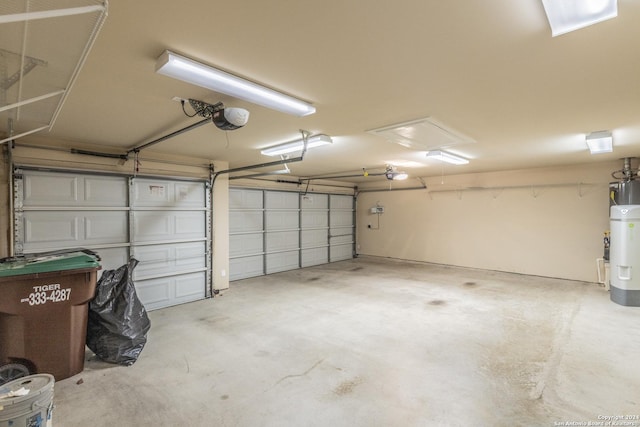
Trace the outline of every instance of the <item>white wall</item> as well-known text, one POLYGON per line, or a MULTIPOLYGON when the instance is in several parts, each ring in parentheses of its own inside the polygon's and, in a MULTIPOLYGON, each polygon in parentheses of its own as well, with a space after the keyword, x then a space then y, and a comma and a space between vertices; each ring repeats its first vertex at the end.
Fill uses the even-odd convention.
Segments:
MULTIPOLYGON (((212 203, 213 209, 212 222, 213 256, 212 272, 214 289, 220 290, 229 288, 229 181, 227 175, 219 175, 215 182, 212 193, 212 203)), ((225 163, 224 168, 219 167, 217 170, 222 170, 228 168, 228 164, 225 163)))
POLYGON ((621 168, 621 163, 607 162, 588 165, 430 178, 426 180, 427 190, 366 192, 360 193, 357 200, 357 245, 359 254, 394 258, 593 282, 597 281, 596 259, 603 254, 603 232, 608 229, 608 183, 612 181, 611 172, 621 168), (377 204, 384 206, 385 212, 380 215, 370 214, 369 209, 377 204))

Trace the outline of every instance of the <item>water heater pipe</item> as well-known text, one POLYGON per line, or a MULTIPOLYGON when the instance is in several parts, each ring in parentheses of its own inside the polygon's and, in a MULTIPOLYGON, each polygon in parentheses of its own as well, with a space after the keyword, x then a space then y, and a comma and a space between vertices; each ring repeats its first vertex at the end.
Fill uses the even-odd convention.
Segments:
POLYGON ((631 164, 631 160, 635 158, 631 157, 627 157, 622 160, 624 160, 623 169, 615 171, 610 175, 615 179, 623 181, 632 181, 638 177, 638 170, 633 170, 631 164), (616 176, 620 173, 621 175, 616 176))

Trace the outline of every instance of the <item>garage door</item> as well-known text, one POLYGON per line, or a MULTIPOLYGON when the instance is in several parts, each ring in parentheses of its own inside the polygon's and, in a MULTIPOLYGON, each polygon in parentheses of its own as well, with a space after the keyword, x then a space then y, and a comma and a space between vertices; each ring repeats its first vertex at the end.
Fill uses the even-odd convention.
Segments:
POLYGON ((354 235, 354 218, 353 197, 341 195, 330 195, 330 215, 329 219, 330 227, 330 260, 331 262, 349 259, 353 257, 354 235))
POLYGON ((258 276, 265 274, 264 267, 264 196, 263 191, 255 190, 229 189, 229 213, 230 217, 229 228, 230 232, 229 241, 229 258, 230 280, 235 280, 258 276))
POLYGON ((276 191, 265 191, 265 236, 266 270, 267 274, 295 269, 299 267, 299 197, 297 193, 276 191))
POLYGON ((329 262, 329 195, 325 194, 308 194, 301 196, 301 266, 304 267, 322 264, 329 262))
POLYGON ((354 241, 354 206, 353 196, 321 194, 301 194, 294 192, 232 188, 230 194, 230 279, 235 280, 352 258, 354 241))
POLYGON ((119 268, 132 256, 141 261, 134 271, 134 279, 138 295, 148 310, 160 308, 205 298, 210 280, 208 257, 210 221, 209 196, 204 182, 68 173, 32 170, 19 171, 14 175, 15 231, 14 251, 19 254, 80 247, 94 250, 99 253, 103 270, 119 268))

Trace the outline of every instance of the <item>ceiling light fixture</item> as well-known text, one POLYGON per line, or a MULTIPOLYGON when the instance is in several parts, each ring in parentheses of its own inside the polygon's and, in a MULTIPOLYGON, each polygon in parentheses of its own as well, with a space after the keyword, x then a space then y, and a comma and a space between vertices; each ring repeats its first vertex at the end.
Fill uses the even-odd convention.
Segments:
POLYGON ((263 86, 201 63, 166 50, 158 59, 156 63, 156 72, 180 80, 240 99, 269 108, 300 117, 315 113, 316 109, 310 104, 263 86))
POLYGON ((432 117, 427 117, 420 119, 391 125, 380 128, 367 131, 369 133, 383 137, 388 141, 398 144, 407 148, 425 151, 449 147, 460 144, 475 143, 475 140, 447 126, 438 120, 432 117))
POLYGON ((612 134, 610 131, 598 131, 590 133, 586 137, 586 142, 591 154, 598 154, 612 152, 613 148, 612 141, 613 143, 612 134))
POLYGON ((432 159, 438 160, 444 162, 456 165, 468 164, 470 162, 466 159, 443 151, 437 150, 429 151, 426 153, 426 157, 432 159))
MULTIPOLYGON (((261 154, 269 156, 277 156, 302 150, 304 146, 304 141, 301 139, 295 141, 277 145, 261 150, 261 154)), ((323 134, 319 134, 309 138, 307 142, 307 149, 329 144, 333 142, 330 136, 323 134)))
POLYGON ((408 178, 408 174, 406 172, 402 171, 398 171, 392 166, 387 166, 385 172, 385 177, 389 180, 404 180, 408 178))
POLYGON ((567 33, 603 21, 613 18, 617 16, 617 0, 542 0, 543 5, 551 28, 553 37, 567 33))

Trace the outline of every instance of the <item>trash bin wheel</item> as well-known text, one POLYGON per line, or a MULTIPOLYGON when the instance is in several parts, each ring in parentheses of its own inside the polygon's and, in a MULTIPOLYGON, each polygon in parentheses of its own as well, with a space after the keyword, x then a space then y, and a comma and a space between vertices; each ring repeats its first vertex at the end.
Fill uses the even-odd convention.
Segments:
POLYGON ((29 370, 26 366, 16 363, 6 364, 7 365, 0 366, 0 385, 4 384, 19 378, 27 376, 30 374, 29 370))

